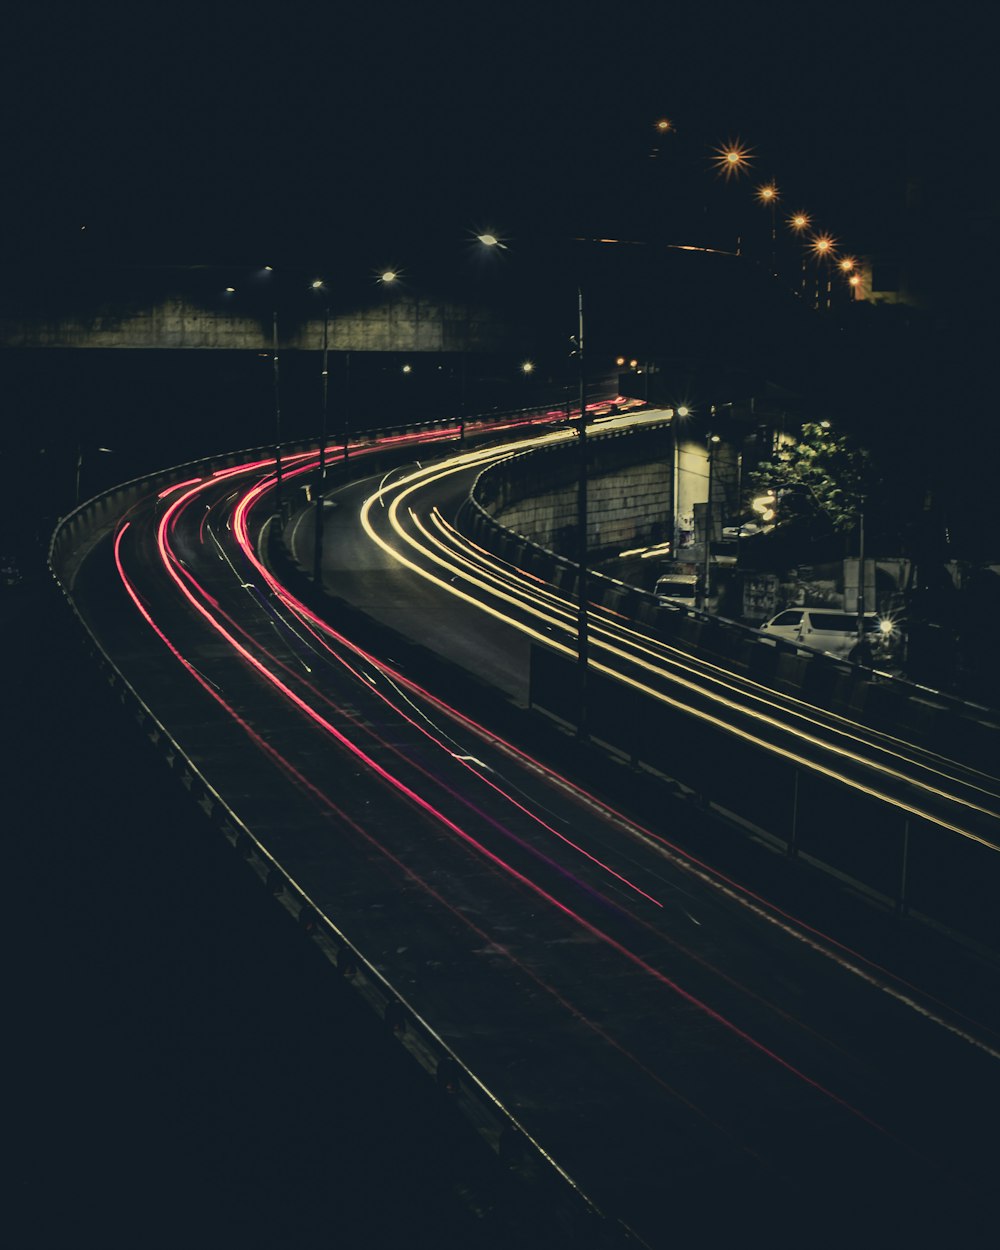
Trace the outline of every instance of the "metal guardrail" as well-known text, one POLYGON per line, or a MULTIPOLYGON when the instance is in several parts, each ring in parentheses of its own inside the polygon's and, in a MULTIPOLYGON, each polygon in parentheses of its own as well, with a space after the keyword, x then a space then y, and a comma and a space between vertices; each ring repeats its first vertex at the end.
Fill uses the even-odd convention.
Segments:
MULTIPOLYGON (((252 460, 274 458, 274 447, 249 449, 186 463, 137 478, 84 502, 58 522, 49 543, 48 568, 96 663, 148 739, 219 832, 239 852, 264 885, 429 1076, 502 1163, 531 1188, 532 1198, 590 1244, 613 1250, 639 1244, 624 1223, 604 1213, 526 1127, 476 1075, 412 1003, 405 998, 310 896, 307 887, 298 881, 274 858, 252 828, 231 808, 116 665, 77 608, 71 589, 83 558, 117 522, 126 509, 162 486, 252 460)), ((547 415, 549 407, 496 411, 466 420, 475 435, 489 434, 511 418, 547 415)), ((371 433, 352 447, 364 472, 371 472, 372 457, 363 453, 402 432, 402 426, 371 433)), ((315 448, 316 438, 282 447, 289 456, 315 448)), ((429 422, 406 430, 453 430, 454 421, 429 422)), ((409 456, 411 451, 402 448, 393 455, 409 456)))
MULTIPOLYGON (((738 654, 743 646, 753 646, 782 655, 806 658, 815 668, 799 686, 799 692, 808 698, 805 687, 818 692, 835 686, 838 674, 877 689, 881 720, 887 720, 887 699, 899 702, 898 713, 891 721, 894 729, 910 724, 926 729, 935 717, 928 715, 927 706, 996 734, 982 757, 994 763, 1000 756, 1000 711, 874 666, 862 666, 799 643, 775 638, 763 639, 757 629, 741 622, 661 600, 651 592, 590 569, 587 580, 592 602, 627 616, 634 624, 653 629, 669 638, 684 630, 677 623, 687 620, 712 635, 711 659, 724 664, 727 656, 744 667, 748 661, 738 654), (920 715, 912 716, 912 703, 920 704, 920 715), (727 637, 727 643, 720 642, 720 629, 727 637)), ((498 523, 489 508, 506 496, 506 488, 498 485, 498 479, 510 479, 536 456, 564 456, 570 464, 577 451, 568 445, 554 445, 538 451, 529 449, 505 460, 501 465, 484 467, 474 482, 464 515, 466 525, 477 540, 499 557, 550 582, 566 592, 575 595, 578 573, 576 562, 498 523)), ((627 438, 631 431, 591 435, 596 443, 610 436, 627 438)), ((854 697, 852 704, 856 711, 863 709, 866 699, 854 697)), ((768 664, 762 660, 755 665, 764 673, 768 664)), ((790 693, 787 674, 781 688, 790 693)), ((690 632, 696 648, 699 635, 690 632)))

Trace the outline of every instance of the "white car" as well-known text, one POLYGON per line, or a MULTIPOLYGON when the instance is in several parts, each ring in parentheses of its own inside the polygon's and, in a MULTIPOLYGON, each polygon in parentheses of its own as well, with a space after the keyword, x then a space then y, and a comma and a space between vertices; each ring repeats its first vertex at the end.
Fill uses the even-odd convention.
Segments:
POLYGON ((751 536, 762 532, 763 526, 754 520, 748 520, 740 523, 725 525, 722 529, 722 539, 725 541, 738 540, 739 538, 751 536))
MULTIPOLYGON (((847 657, 857 641, 857 615, 842 610, 804 607, 784 610, 758 628, 765 638, 779 638, 843 658, 847 657)), ((864 617, 865 634, 874 645, 880 637, 880 619, 876 613, 866 613, 864 617)))
POLYGON ((654 593, 657 597, 671 603, 690 608, 696 607, 699 593, 699 577, 694 574, 675 573, 661 575, 655 584, 654 593))

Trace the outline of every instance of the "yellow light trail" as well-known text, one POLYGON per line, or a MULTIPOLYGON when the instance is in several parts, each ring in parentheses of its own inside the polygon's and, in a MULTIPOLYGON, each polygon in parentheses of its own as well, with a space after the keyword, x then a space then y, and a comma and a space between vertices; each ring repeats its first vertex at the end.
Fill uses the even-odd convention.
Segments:
MULTIPOLYGON (((795 735, 808 745, 883 775, 887 778, 991 818, 998 819, 997 813, 870 758, 780 722, 772 715, 745 705, 634 655, 599 637, 595 643, 606 652, 714 702, 721 707, 758 721, 781 733, 795 735)), ((436 542, 412 511, 409 515, 426 545, 422 548, 399 521, 400 507, 415 490, 484 460, 497 458, 495 450, 469 453, 456 459, 443 468, 433 467, 413 473, 394 485, 395 496, 388 510, 389 523, 400 540, 452 575, 564 632, 571 632, 563 616, 574 609, 550 604, 547 612, 527 601, 526 590, 513 595, 486 582, 438 555, 433 549, 436 542)), ((595 671, 604 673, 647 695, 805 769, 827 777, 907 813, 972 840, 992 851, 1000 847, 974 831, 783 747, 761 741, 758 737, 706 711, 698 710, 606 664, 592 661, 595 671)), ((568 656, 575 657, 576 648, 560 642, 428 571, 378 535, 367 516, 376 497, 371 497, 362 505, 361 522, 370 539, 404 566, 483 612, 568 656)), ((749 697, 764 703, 768 699, 750 693, 749 697)), ((803 714, 789 708, 792 714, 802 719, 803 714)), ((504 455, 514 454, 515 448, 508 448, 504 455)), ((533 447, 538 440, 525 440, 533 447)), ((548 435, 546 441, 560 437, 548 435)))

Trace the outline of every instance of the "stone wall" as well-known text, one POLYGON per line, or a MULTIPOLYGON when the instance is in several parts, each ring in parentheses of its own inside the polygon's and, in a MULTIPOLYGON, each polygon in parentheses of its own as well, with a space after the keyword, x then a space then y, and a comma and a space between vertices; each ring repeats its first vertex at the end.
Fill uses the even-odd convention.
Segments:
MULTIPOLYGON (((10 348, 260 349, 269 350, 274 340, 271 314, 251 318, 235 309, 211 309, 173 296, 156 303, 113 313, 96 313, 88 317, 8 316, 0 319, 0 345, 10 348)), ((456 352, 505 350, 509 329, 497 313, 484 307, 407 297, 389 299, 375 306, 329 316, 328 343, 330 351, 456 352)), ((322 350, 325 321, 321 313, 309 319, 278 320, 278 340, 280 348, 322 350)))
MULTIPOLYGON (((668 535, 670 520, 671 471, 669 460, 633 466, 590 479, 588 483, 588 546, 591 551, 611 548, 618 550, 650 541, 658 541, 668 535)), ((498 512, 495 517, 499 524, 561 554, 570 554, 575 546, 577 521, 577 486, 572 484, 538 496, 524 499, 498 512)))

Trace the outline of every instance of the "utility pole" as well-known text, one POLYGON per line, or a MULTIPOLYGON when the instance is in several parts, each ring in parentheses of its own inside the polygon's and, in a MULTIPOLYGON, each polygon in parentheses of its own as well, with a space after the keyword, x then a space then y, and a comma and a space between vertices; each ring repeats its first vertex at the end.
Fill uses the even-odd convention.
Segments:
POLYGON ((865 545, 864 522, 864 497, 860 500, 859 523, 859 549, 858 572, 857 611, 857 635, 859 642, 864 638, 865 596, 865 545))
POLYGON ((588 737, 587 719, 588 709, 587 688, 589 640, 588 632, 588 480, 586 419, 586 381, 584 357, 584 308, 582 286, 578 286, 578 325, 576 344, 578 362, 579 402, 578 448, 579 452, 578 510, 578 695, 579 699, 577 733, 578 739, 584 740, 588 737))
POLYGON ((350 379, 350 372, 351 354, 348 350, 345 355, 343 410, 343 419, 344 423, 343 430, 342 458, 346 477, 346 472, 349 455, 350 420, 350 404, 351 400, 350 379))
POLYGON ((276 308, 273 312, 272 325, 272 338, 273 380, 275 411, 275 442, 276 488, 275 498, 276 504, 276 512, 280 515, 282 507, 281 419, 278 341, 278 314, 276 308))
MULTIPOLYGON (((707 474, 707 496, 705 517, 704 555, 703 564, 703 594, 702 607, 707 613, 710 590, 711 544, 713 514, 713 475, 714 453, 715 446, 720 440, 718 434, 710 433, 707 439, 707 455, 708 459, 707 474)), ((714 416, 714 404, 712 410, 714 416)))
POLYGON ((324 313, 322 371, 321 375, 322 387, 322 416, 318 479, 315 506, 314 535, 314 583, 317 588, 321 585, 322 552, 323 544, 324 496, 326 477, 325 451, 328 434, 328 366, 329 306, 325 306, 324 313))

